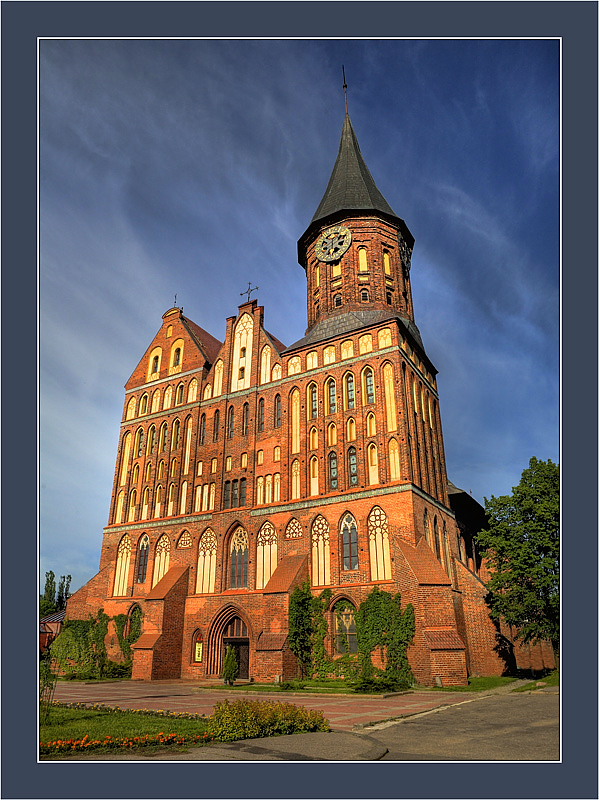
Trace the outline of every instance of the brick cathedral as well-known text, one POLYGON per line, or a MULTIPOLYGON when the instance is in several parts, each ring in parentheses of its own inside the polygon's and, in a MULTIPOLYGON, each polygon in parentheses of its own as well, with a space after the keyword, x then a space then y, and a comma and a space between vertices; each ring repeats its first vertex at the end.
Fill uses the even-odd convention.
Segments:
MULTIPOLYGON (((415 321, 409 275, 414 236, 382 195, 364 161, 349 117, 346 113, 337 159, 323 198, 298 245, 299 262, 307 276, 308 327, 303 338, 287 347, 266 329, 264 310, 251 296, 228 321, 223 343, 173 307, 164 313, 161 326, 127 383, 109 520, 105 529, 99 573, 69 599, 68 617, 84 618, 101 608, 112 617, 142 609, 142 634, 133 646, 133 679, 216 678, 221 673, 225 646, 236 647, 242 678, 267 681, 297 677, 299 667, 287 644, 289 597, 295 587, 309 580, 315 594, 331 588, 327 645, 333 658, 340 642, 355 649, 353 612, 376 585, 415 605, 416 636, 407 656, 419 684, 462 684, 470 674, 501 674, 509 665, 546 667, 553 657, 542 648, 520 648, 490 620, 485 601, 484 570, 472 538, 484 523, 484 511, 471 496, 448 482, 435 368, 428 357, 415 321), (340 602, 346 611, 334 613, 340 602)), ((115 629, 108 629, 108 654, 116 659, 119 653, 115 629)))

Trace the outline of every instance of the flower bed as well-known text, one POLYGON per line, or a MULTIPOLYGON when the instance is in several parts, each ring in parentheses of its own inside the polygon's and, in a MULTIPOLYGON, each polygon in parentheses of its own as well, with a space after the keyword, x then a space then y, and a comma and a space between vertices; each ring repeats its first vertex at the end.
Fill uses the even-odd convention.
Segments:
POLYGON ((165 746, 172 745, 196 745, 205 743, 211 740, 210 734, 206 733, 194 736, 184 736, 177 734, 168 734, 160 733, 155 735, 148 735, 132 737, 125 737, 115 738, 107 735, 103 740, 94 740, 87 736, 80 739, 59 740, 48 742, 40 742, 40 755, 47 755, 60 753, 91 750, 96 749, 136 748, 155 745, 165 746))

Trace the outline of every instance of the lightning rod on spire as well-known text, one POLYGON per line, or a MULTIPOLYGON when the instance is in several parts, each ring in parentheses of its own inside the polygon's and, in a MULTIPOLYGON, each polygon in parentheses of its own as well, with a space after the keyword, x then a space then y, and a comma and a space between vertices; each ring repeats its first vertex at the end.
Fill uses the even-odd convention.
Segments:
POLYGON ((343 87, 345 99, 345 108, 346 116, 348 113, 348 103, 347 86, 345 74, 344 65, 342 65, 343 81, 343 87))

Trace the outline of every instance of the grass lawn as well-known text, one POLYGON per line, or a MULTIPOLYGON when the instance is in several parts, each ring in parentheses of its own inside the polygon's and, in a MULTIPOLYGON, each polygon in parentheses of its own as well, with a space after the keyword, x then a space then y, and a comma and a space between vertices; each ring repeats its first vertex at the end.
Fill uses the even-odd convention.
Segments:
POLYGON ((555 670, 544 677, 536 681, 533 681, 517 688, 513 689, 513 692, 524 692, 543 688, 547 686, 560 686, 559 671, 555 670))
POLYGON ((90 709, 76 709, 60 707, 52 707, 47 723, 40 726, 40 741, 45 742, 74 739, 81 739, 87 735, 90 739, 104 740, 107 735, 114 738, 173 733, 185 736, 202 735, 207 729, 207 721, 200 719, 181 719, 159 716, 135 714, 126 711, 112 712, 90 709))
POLYGON ((203 688, 209 688, 213 690, 231 690, 255 692, 301 692, 336 693, 354 693, 353 688, 346 683, 343 679, 331 679, 309 680, 307 679, 302 681, 292 681, 287 684, 283 684, 286 688, 281 688, 281 684, 269 683, 238 684, 233 686, 219 685, 211 685, 203 688))
POLYGON ((496 688, 510 683, 516 680, 514 677, 493 676, 483 676, 479 677, 471 677, 467 686, 433 687, 432 691, 459 692, 478 692, 496 688))

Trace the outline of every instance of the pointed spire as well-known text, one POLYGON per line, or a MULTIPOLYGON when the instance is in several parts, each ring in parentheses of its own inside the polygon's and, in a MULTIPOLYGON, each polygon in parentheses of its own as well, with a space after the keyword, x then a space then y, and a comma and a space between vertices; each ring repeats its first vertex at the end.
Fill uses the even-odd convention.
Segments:
POLYGON ((374 210, 398 218, 378 188, 364 160, 348 113, 346 112, 337 159, 324 195, 310 224, 341 211, 367 211, 374 210))

